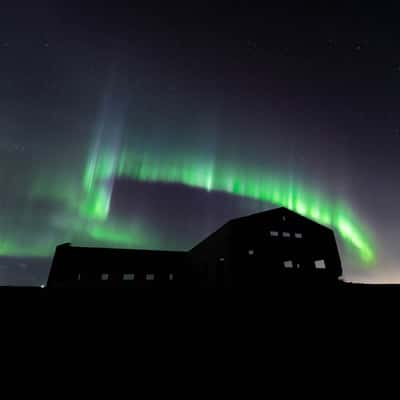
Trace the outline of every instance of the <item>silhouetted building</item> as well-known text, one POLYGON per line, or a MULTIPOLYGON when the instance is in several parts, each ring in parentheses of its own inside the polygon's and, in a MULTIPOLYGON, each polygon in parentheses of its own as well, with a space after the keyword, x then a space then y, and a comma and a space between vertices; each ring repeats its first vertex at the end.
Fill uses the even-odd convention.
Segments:
POLYGON ((191 279, 186 275, 189 271, 186 252, 139 250, 103 248, 75 247, 67 243, 57 246, 50 272, 47 287, 54 287, 171 287, 176 287, 187 283, 191 279))
POLYGON ((227 223, 189 251, 191 265, 197 281, 201 287, 233 287, 266 286, 272 283, 336 283, 342 274, 341 262, 333 231, 330 229, 283 207, 232 220, 227 223))
POLYGON ((285 208, 279 208, 231 220, 187 252, 136 250, 74 247, 67 243, 57 247, 48 281, 48 287, 242 287, 266 287, 276 284, 311 284, 338 283, 342 273, 341 262, 333 231, 328 228, 306 218, 285 208))

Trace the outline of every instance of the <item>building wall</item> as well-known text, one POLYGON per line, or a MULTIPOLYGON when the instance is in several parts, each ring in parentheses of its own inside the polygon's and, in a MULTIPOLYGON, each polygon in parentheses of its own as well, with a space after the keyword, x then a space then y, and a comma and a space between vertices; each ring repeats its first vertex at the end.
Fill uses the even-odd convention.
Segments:
POLYGON ((229 287, 231 279, 231 272, 228 267, 232 262, 232 250, 229 245, 231 238, 231 224, 227 223, 217 230, 189 251, 190 264, 192 268, 194 276, 194 280, 197 280, 200 287, 229 287))
POLYGON ((192 253, 194 261, 201 264, 208 272, 208 277, 214 285, 219 287, 242 286, 262 286, 268 282, 281 281, 295 281, 312 282, 335 281, 343 274, 338 250, 333 231, 286 209, 277 209, 233 220, 211 235, 193 249, 192 253), (222 263, 218 263, 221 254, 225 255, 222 263), (222 272, 223 277, 218 280, 217 275, 222 272))
POLYGON ((302 277, 308 280, 335 279, 342 275, 341 263, 333 231, 301 216, 283 209, 279 209, 245 218, 236 220, 233 225, 234 235, 233 245, 235 263, 231 266, 237 279, 257 282, 257 278, 266 279, 276 279, 280 278, 287 279, 291 277, 298 279, 302 277))
POLYGON ((63 245, 57 247, 48 283, 49 287, 61 286, 72 287, 147 287, 162 286, 175 287, 187 282, 189 275, 189 267, 187 261, 187 254, 183 252, 150 251, 117 249, 83 248, 63 245))

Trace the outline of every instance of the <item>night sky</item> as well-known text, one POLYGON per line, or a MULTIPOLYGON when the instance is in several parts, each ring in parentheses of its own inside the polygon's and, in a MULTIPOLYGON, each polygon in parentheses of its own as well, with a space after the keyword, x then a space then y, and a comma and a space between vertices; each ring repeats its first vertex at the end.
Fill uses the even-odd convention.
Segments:
POLYGON ((290 5, 255 7, 201 2, 201 7, 188 3, 187 7, 155 4, 138 9, 126 2, 96 2, 88 6, 53 0, 47 4, 39 1, 14 2, 14 6, 1 5, 0 21, 0 284, 38 285, 46 281, 55 245, 66 242, 78 245, 152 249, 186 250, 230 219, 284 205, 335 230, 346 280, 368 282, 400 282, 400 248, 398 239, 400 191, 400 32, 397 8, 370 8, 361 2, 343 7, 290 5))

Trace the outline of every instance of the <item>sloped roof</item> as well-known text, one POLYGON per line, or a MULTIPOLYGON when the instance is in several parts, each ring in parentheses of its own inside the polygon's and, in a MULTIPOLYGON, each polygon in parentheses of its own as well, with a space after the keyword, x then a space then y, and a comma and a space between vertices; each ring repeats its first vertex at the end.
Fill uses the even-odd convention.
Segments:
POLYGON ((264 211, 233 219, 229 221, 235 224, 239 223, 250 222, 254 220, 259 220, 260 218, 267 217, 273 215, 290 215, 295 216, 295 218, 299 220, 303 220, 303 222, 308 224, 312 224, 330 231, 333 230, 328 227, 317 222, 293 211, 285 207, 276 208, 264 211))

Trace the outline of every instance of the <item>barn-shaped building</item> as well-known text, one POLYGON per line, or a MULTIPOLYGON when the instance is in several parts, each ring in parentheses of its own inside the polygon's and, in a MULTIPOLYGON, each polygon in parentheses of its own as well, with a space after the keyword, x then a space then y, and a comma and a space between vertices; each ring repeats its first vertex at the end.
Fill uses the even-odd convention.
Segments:
POLYGON ((224 287, 264 286, 270 283, 290 283, 337 282, 343 273, 339 253, 334 234, 332 230, 283 207, 231 220, 190 250, 190 261, 194 272, 201 286, 224 287))
POLYGON ((166 287, 171 288, 210 287, 265 287, 277 284, 314 284, 337 283, 342 274, 342 268, 339 253, 334 234, 332 230, 285 208, 275 209, 231 220, 191 249, 183 252, 75 247, 67 243, 57 247, 48 281, 48 287, 166 287))

